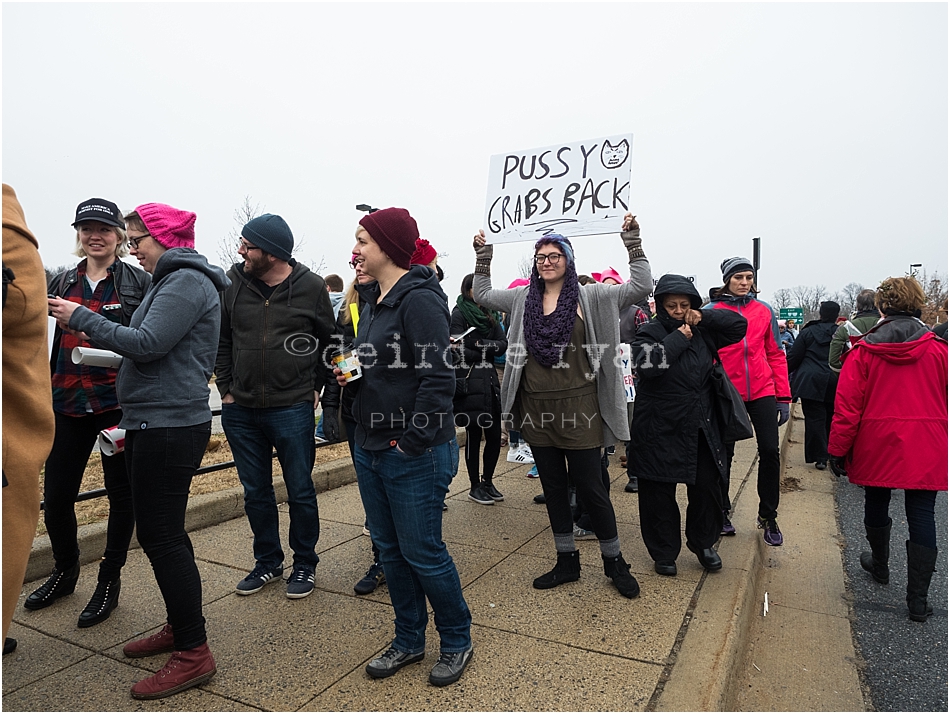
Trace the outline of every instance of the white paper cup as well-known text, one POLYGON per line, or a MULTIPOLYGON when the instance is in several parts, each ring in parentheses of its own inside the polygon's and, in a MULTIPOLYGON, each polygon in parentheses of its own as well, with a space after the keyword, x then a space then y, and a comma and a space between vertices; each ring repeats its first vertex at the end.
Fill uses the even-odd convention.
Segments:
POLYGON ((101 452, 106 456, 113 456, 124 451, 126 431, 116 426, 101 431, 98 438, 98 445, 101 452))
POLYGON ((332 357, 333 364, 342 371, 344 377, 347 383, 357 380, 362 377, 362 369, 359 360, 358 355, 351 350, 341 350, 332 357))

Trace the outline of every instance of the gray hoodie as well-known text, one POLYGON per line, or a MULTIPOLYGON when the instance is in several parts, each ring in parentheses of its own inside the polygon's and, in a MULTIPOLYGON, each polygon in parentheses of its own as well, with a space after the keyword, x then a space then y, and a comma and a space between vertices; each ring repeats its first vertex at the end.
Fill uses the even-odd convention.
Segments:
POLYGON ((205 257, 188 248, 175 248, 165 252, 158 260, 149 289, 127 327, 115 323, 83 307, 77 308, 70 319, 69 328, 84 331, 96 347, 111 349, 125 357, 117 374, 116 389, 123 415, 119 426, 124 429, 138 429, 193 426, 210 420, 209 383, 214 367, 220 329, 220 306, 218 292, 231 284, 223 270, 208 263, 205 257))

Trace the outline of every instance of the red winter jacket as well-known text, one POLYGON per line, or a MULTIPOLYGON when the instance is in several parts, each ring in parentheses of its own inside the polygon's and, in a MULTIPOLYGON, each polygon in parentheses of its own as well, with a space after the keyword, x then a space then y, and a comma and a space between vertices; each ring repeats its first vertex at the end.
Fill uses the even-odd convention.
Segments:
POLYGON ((746 318, 748 326, 745 338, 740 342, 721 348, 719 353, 724 369, 744 401, 749 402, 763 397, 774 396, 778 402, 791 402, 791 397, 785 351, 781 348, 777 322, 769 305, 751 296, 739 298, 726 295, 720 298, 714 298, 711 304, 712 309, 726 309, 736 312, 746 318))
POLYGON ((856 485, 939 491, 948 488, 948 346, 930 332, 925 332, 922 337, 904 342, 858 342, 844 362, 839 381, 828 451, 830 455, 845 456, 849 480, 856 485))

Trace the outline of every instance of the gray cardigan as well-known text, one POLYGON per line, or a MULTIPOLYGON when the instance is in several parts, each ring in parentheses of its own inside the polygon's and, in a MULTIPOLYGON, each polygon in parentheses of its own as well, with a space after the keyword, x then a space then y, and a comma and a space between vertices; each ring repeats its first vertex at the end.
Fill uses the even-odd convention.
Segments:
MULTIPOLYGON (((620 343, 619 326, 619 314, 622 309, 645 298, 652 290, 652 276, 649 263, 640 250, 639 228, 620 234, 629 254, 630 281, 620 285, 593 284, 580 286, 579 303, 581 313, 585 320, 586 340, 585 349, 592 368, 596 375, 598 399, 604 426, 605 446, 629 439, 626 399, 616 346, 620 343)), ((489 309, 507 312, 509 325, 508 338, 509 343, 502 385, 502 416, 509 419, 516 396, 527 355, 523 331, 524 308, 529 286, 505 290, 492 288, 490 276, 476 272, 473 287, 474 300, 489 309)))
POLYGON ((76 308, 68 327, 86 332, 94 346, 113 350, 124 357, 117 376, 116 391, 123 414, 119 425, 123 430, 191 426, 211 420, 209 382, 213 369, 219 340, 220 310, 218 292, 231 284, 223 271, 192 249, 176 248, 164 252, 157 262, 150 289, 133 315, 129 327, 119 325, 83 307, 76 308))

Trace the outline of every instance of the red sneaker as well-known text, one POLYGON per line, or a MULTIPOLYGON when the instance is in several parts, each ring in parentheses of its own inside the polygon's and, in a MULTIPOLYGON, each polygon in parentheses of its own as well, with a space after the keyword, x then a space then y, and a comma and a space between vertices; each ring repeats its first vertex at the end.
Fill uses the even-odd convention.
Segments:
POLYGON ((132 658, 142 658, 173 651, 174 647, 172 628, 169 624, 165 624, 162 630, 145 638, 133 641, 125 645, 123 649, 125 656, 132 658))
POLYGON ((152 676, 138 682, 131 688, 131 696, 136 699, 152 700, 171 696, 209 681, 216 672, 215 663, 207 642, 196 648, 182 651, 174 651, 165 666, 152 676))

